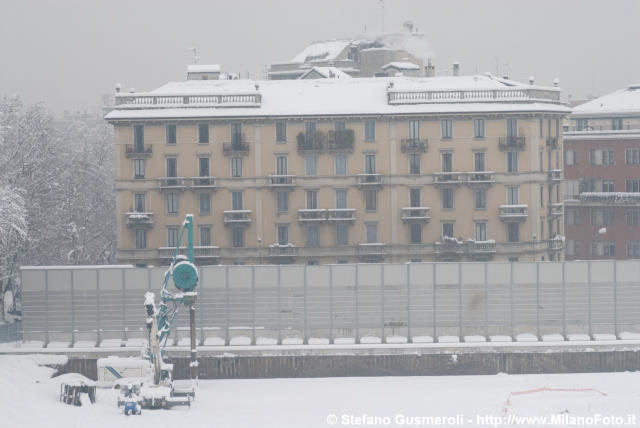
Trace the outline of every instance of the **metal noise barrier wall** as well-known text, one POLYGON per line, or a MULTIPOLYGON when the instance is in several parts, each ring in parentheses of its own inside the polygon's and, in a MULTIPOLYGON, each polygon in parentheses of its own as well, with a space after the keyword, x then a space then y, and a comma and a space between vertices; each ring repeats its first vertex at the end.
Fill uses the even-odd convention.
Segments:
MULTIPOLYGON (((512 263, 413 263, 407 264, 219 266, 201 266, 197 314, 198 336, 201 345, 301 343, 422 342, 437 340, 482 340, 494 335, 538 339, 546 335, 559 335, 561 340, 577 335, 593 337, 602 334, 621 336, 640 332, 640 260, 617 261, 512 263)), ((130 344, 145 337, 144 293, 148 290, 159 292, 165 268, 93 267, 26 267, 22 269, 23 299, 23 340, 101 343, 118 346, 126 341, 130 344)), ((181 308, 169 345, 188 342, 188 311, 181 308)))

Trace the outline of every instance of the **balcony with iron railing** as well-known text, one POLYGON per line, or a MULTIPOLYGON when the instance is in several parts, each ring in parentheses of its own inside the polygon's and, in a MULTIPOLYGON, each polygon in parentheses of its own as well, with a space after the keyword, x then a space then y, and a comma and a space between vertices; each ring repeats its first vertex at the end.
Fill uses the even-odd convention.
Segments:
POLYGON ((496 242, 493 240, 489 240, 485 241, 467 241, 468 248, 468 252, 472 255, 481 255, 492 254, 496 253, 496 242))
POLYGON ((186 188, 189 184, 189 179, 185 177, 161 177, 157 179, 158 181, 158 187, 162 190, 180 190, 186 188))
POLYGON ((551 181, 562 181, 563 177, 563 170, 561 169, 553 169, 555 170, 550 170, 548 173, 548 179, 551 181))
POLYGON ((223 212, 224 216, 224 222, 225 226, 229 226, 240 225, 248 226, 252 221, 250 216, 252 212, 251 210, 227 210, 223 212))
POLYGON ((466 246, 464 241, 458 240, 454 238, 450 238, 444 237, 443 241, 438 241, 434 243, 434 252, 436 255, 453 256, 458 255, 462 255, 466 253, 466 246))
POLYGON ((525 136, 502 136, 504 137, 499 137, 498 142, 498 146, 500 151, 511 150, 517 150, 521 151, 525 149, 526 144, 526 140, 525 136))
POLYGON ((151 212, 128 212, 125 214, 126 218, 126 222, 127 226, 132 227, 152 227, 154 222, 154 214, 151 212))
POLYGON ((430 219, 430 207, 405 207, 401 209, 402 221, 406 223, 428 223, 430 219))
POLYGON ((352 152, 354 145, 354 131, 351 129, 345 129, 343 130, 327 131, 326 146, 327 151, 334 152, 352 152))
POLYGON ((249 144, 246 140, 244 134, 233 134, 231 142, 223 142, 223 154, 226 156, 247 156, 250 150, 249 144))
MULTIPOLYGON (((215 246, 194 246, 194 258, 220 258, 220 251, 219 247, 215 246)), ((176 249, 175 247, 160 247, 158 250, 160 258, 165 259, 171 259, 175 255, 176 249)), ((178 251, 178 255, 188 256, 188 251, 187 247, 180 247, 178 251)))
POLYGON ((295 175, 281 175, 275 174, 277 175, 270 175, 267 177, 268 181, 268 186, 273 188, 290 187, 294 186, 295 182, 295 175))
POLYGON ((298 218, 299 222, 310 222, 314 223, 325 222, 327 219, 327 209, 298 209, 298 218))
POLYGON ((436 172, 432 175, 434 175, 434 184, 439 185, 460 185, 463 181, 464 175, 466 174, 459 172, 450 172, 446 171, 444 172, 436 172))
POLYGON ((125 147, 125 156, 128 158, 139 158, 143 157, 147 158, 152 156, 152 145, 148 144, 137 144, 131 145, 127 144, 125 147))
POLYGON ((558 137, 554 137, 550 136, 546 138, 546 147, 553 149, 557 149, 559 146, 559 139, 558 137))
POLYGON ((292 244, 282 244, 274 243, 268 247, 269 249, 269 257, 283 258, 294 257, 297 253, 297 247, 292 244))
POLYGON ((563 215, 564 204, 562 203, 554 203, 549 206, 549 215, 552 217, 559 217, 563 215))
POLYGON ((428 149, 428 139, 411 138, 401 139, 401 151, 404 153, 425 153, 428 149))
POLYGON ((564 249, 565 247, 565 237, 560 235, 548 240, 547 243, 548 249, 554 251, 560 251, 564 249))
POLYGON ((502 221, 525 221, 528 216, 527 210, 529 205, 519 204, 515 204, 513 205, 499 205, 499 216, 502 221))
POLYGON ((362 174, 357 174, 357 184, 364 187, 369 186, 382 186, 382 174, 374 173, 364 173, 362 174))
POLYGON ((327 210, 328 217, 328 221, 333 222, 351 222, 355 221, 355 214, 356 210, 352 208, 334 208, 327 210))
POLYGON ((491 184, 495 182, 494 177, 495 172, 491 171, 475 171, 466 173, 466 178, 465 182, 469 185, 484 185, 491 184))
POLYGON ((190 179, 191 183, 191 187, 195 189, 211 189, 216 187, 215 177, 209 176, 201 176, 197 177, 191 177, 190 179))
POLYGON ((326 136, 322 131, 315 131, 311 132, 301 132, 296 136, 297 142, 297 149, 299 153, 304 153, 313 152, 317 153, 325 150, 326 136))

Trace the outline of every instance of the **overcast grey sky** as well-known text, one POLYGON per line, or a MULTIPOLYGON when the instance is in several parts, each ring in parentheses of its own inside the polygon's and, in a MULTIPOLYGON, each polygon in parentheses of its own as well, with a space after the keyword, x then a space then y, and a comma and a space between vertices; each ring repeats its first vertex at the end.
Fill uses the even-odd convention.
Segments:
MULTIPOLYGON (((380 33, 382 20, 380 0, 188 0, 176 1, 154 0, 21 0, 17 1, 3 0, 0 10, 0 94, 21 96, 27 103, 42 102, 58 114, 65 110, 79 110, 100 105, 100 94, 111 92, 116 81, 140 91, 153 89, 166 82, 185 79, 185 66, 192 61, 188 47, 196 46, 202 63, 220 63, 224 71, 250 73, 252 78, 262 78, 265 64, 291 59, 311 41, 360 35, 380 33)), ((629 84, 640 82, 640 58, 638 46, 640 39, 640 2, 632 0, 482 0, 385 0, 385 30, 399 31, 404 20, 412 20, 429 41, 438 74, 445 74, 453 61, 460 61, 463 74, 505 71, 507 63, 510 77, 524 82, 532 74, 538 84, 550 84, 554 77, 559 77, 564 93, 580 99, 592 92, 601 95, 629 84)))

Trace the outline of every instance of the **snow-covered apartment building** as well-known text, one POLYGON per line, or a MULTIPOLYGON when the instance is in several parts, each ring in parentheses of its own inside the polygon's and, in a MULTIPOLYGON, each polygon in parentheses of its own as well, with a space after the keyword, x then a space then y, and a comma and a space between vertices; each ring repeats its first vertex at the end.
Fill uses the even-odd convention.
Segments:
POLYGON ((565 136, 565 170, 566 236, 566 259, 586 259, 609 258, 640 258, 640 85, 631 85, 625 88, 580 105, 573 109, 565 136))
POLYGON ((560 88, 521 83, 488 75, 445 77, 396 77, 298 80, 190 80, 170 83, 146 93, 116 93, 114 106, 105 118, 114 125, 117 168, 118 261, 137 264, 161 264, 171 258, 185 214, 193 213, 197 228, 195 255, 199 264, 326 263, 480 260, 561 260, 564 248, 561 194, 562 166, 562 121, 570 110, 560 102, 560 88))

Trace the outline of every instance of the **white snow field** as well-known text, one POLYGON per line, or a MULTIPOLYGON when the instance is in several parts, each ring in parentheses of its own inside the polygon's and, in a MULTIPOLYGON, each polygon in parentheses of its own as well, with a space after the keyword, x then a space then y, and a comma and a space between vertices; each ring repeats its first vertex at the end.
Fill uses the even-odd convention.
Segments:
POLYGON ((116 405, 117 391, 99 388, 95 405, 72 407, 58 402, 60 378, 50 378, 54 370, 39 364, 63 362, 66 357, 53 355, 13 355, 0 357, 0 427, 45 427, 49 428, 100 427, 303 427, 356 426, 620 426, 640 426, 640 372, 579 374, 412 377, 338 378, 231 380, 203 380, 199 381, 198 396, 191 408, 175 408, 171 410, 144 410, 141 416, 124 416, 116 405))

